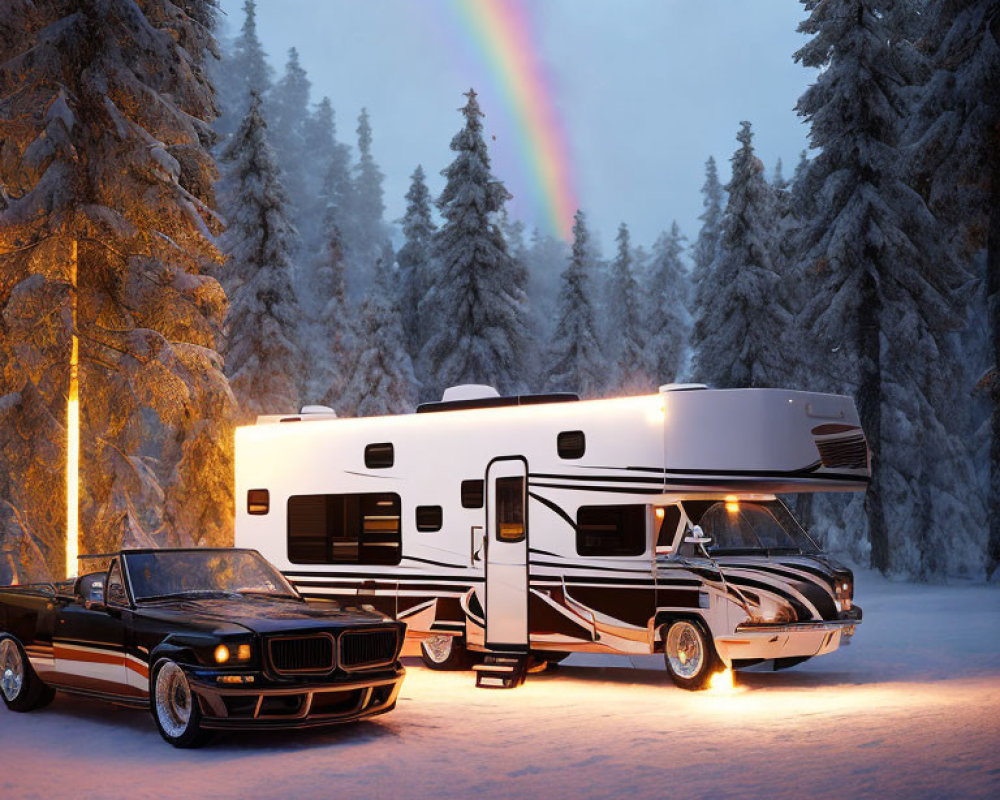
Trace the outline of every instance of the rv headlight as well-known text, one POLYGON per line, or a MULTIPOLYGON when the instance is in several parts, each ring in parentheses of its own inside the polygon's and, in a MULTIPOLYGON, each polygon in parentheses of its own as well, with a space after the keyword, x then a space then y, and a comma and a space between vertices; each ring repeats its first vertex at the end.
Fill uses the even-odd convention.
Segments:
POLYGON ((758 606, 757 613, 757 621, 770 624, 794 622, 796 619, 796 615, 792 607, 787 604, 766 597, 762 597, 758 606))

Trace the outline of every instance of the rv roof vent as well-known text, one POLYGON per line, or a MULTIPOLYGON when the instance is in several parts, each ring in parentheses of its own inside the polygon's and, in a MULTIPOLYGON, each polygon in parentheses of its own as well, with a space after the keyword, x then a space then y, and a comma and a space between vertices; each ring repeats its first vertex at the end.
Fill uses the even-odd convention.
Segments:
POLYGON ((496 398, 500 396, 495 388, 487 385, 473 384, 465 384, 456 386, 449 387, 444 390, 441 402, 468 401, 489 398, 496 398))
POLYGON ((303 415, 322 415, 329 418, 336 418, 336 412, 331 407, 320 405, 307 405, 302 407, 300 413, 303 415))
POLYGON ((669 384, 661 385, 659 388, 659 392, 687 391, 704 390, 708 389, 707 385, 698 383, 671 383, 669 384))

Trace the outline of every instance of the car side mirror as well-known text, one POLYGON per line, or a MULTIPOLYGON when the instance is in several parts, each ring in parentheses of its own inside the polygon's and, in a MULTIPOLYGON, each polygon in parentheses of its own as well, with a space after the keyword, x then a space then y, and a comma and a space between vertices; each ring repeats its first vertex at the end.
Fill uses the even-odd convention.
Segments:
POLYGON ((695 525, 686 533, 684 540, 685 543, 697 545, 706 545, 712 542, 712 538, 705 535, 703 530, 700 525, 695 525))
POLYGON ((95 582, 90 586, 86 604, 87 608, 102 607, 105 605, 104 598, 104 584, 101 582, 95 582))

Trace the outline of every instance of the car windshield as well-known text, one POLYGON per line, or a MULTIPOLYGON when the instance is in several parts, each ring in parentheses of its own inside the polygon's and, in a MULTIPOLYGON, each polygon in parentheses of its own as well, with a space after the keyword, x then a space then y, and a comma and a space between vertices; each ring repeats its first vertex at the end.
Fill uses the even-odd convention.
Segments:
POLYGON ((277 570, 255 551, 198 549, 173 551, 168 550, 126 554, 125 558, 134 596, 137 601, 180 596, 260 595, 284 597, 298 597, 294 590, 277 570))
POLYGON ((740 554, 802 554, 819 552, 819 548, 795 519, 784 504, 777 500, 769 501, 747 502, 720 501, 709 504, 696 522, 711 541, 706 547, 710 555, 740 554))

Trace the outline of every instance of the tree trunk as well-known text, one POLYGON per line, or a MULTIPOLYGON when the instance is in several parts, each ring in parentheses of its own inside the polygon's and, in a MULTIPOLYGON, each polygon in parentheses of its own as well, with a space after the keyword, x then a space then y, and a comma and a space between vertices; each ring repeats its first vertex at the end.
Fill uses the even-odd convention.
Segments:
MULTIPOLYGON (((868 270, 862 280, 860 304, 859 336, 860 380, 857 400, 860 420, 870 446, 872 461, 872 477, 865 499, 865 508, 869 529, 869 539, 871 547, 870 565, 884 573, 888 570, 890 561, 888 534, 884 511, 880 457, 882 440, 881 435, 882 382, 881 347, 880 341, 882 309, 874 275, 868 270)), ((871 266, 878 256, 867 253, 866 263, 871 266)))
POLYGON ((990 478, 988 502, 989 516, 989 535, 986 564, 987 575, 991 577, 1000 565, 1000 124, 996 124, 992 132, 990 191, 990 206, 986 266, 987 296, 989 330, 992 341, 993 370, 990 394, 992 401, 990 463, 990 478))

